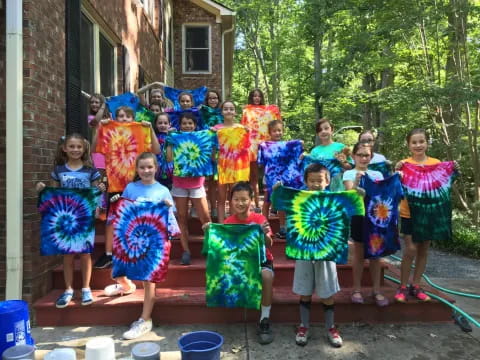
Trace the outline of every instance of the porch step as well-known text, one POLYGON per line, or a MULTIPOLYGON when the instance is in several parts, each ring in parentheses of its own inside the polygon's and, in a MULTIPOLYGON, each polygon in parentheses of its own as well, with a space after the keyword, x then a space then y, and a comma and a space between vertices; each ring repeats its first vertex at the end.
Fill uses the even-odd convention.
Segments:
MULTIPOLYGON (((143 289, 139 289, 133 294, 127 296, 112 298, 103 296, 100 290, 94 290, 95 302, 89 306, 82 306, 77 299, 65 309, 55 309, 55 301, 63 290, 54 290, 34 304, 36 312, 36 321, 38 326, 79 326, 104 325, 128 325, 139 317, 142 309, 143 295, 143 289)), ((350 299, 352 288, 345 288, 335 295, 335 320, 339 323, 361 322, 370 323, 377 323, 442 322, 451 321, 451 312, 449 308, 437 301, 422 303, 415 300, 409 300, 407 304, 392 303, 396 285, 387 281, 382 288, 383 293, 392 301, 391 305, 385 308, 378 308, 369 297, 366 297, 366 303, 362 305, 352 305, 350 299)), ((254 310, 218 308, 210 308, 206 306, 204 287, 186 287, 181 289, 163 288, 157 288, 156 293, 157 298, 152 317, 155 324, 216 323, 258 322, 259 312, 254 310)), ((272 322, 295 323, 299 322, 298 296, 292 293, 291 286, 275 286, 271 317, 272 322)), ((312 316, 313 322, 323 322, 322 304, 315 299, 312 305, 312 316)), ((365 288, 364 294, 371 293, 371 288, 365 288)))

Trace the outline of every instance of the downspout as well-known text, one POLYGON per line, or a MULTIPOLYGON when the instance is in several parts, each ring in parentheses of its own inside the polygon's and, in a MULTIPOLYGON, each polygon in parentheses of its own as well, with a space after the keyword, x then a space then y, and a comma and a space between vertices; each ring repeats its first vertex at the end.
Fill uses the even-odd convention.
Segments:
POLYGON ((223 100, 226 100, 225 89, 225 41, 225 34, 226 34, 233 31, 234 29, 234 24, 232 19, 232 27, 222 32, 222 45, 221 43, 222 51, 222 96, 223 100))
POLYGON ((17 0, 7 0, 6 5, 6 136, 6 258, 6 299, 22 299, 23 273, 23 27, 23 1, 17 0))

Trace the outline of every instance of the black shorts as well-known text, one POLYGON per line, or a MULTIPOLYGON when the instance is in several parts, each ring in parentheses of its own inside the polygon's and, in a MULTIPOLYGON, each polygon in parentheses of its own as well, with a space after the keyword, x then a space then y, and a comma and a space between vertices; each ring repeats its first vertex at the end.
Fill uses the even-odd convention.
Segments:
POLYGON ((355 242, 363 242, 363 228, 364 216, 352 216, 351 219, 351 223, 350 236, 353 240, 355 242))
POLYGON ((400 233, 404 235, 412 235, 413 233, 413 226, 411 218, 407 218, 401 217, 400 222, 400 233))
POLYGON ((261 264, 262 271, 265 267, 265 269, 269 269, 270 271, 274 272, 274 270, 273 261, 271 260, 267 260, 267 261, 261 264))

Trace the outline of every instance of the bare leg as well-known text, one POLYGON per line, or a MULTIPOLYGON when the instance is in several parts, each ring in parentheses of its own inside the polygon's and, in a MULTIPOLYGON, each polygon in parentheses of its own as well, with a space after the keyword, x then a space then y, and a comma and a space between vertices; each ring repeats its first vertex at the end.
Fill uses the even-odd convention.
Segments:
POLYGON ((262 208, 262 212, 263 216, 268 219, 269 218, 269 214, 271 203, 266 201, 267 197, 267 192, 265 192, 264 195, 264 202, 262 208))
POLYGON ((155 288, 156 284, 151 282, 145 281, 143 281, 144 293, 144 300, 141 318, 146 321, 150 320, 153 309, 155 302, 155 288))
POLYGON ((217 203, 217 191, 219 190, 218 186, 218 182, 214 180, 213 175, 208 181, 208 197, 212 213, 215 208, 216 210, 218 206, 217 203))
POLYGON ((105 252, 108 253, 112 253, 113 251, 113 225, 109 224, 107 224, 105 228, 105 252))
POLYGON ((218 187, 218 196, 217 219, 218 223, 222 224, 223 223, 225 219, 226 205, 226 197, 228 184, 219 184, 218 187))
MULTIPOLYGON (((354 248, 352 264, 353 276, 353 288, 354 292, 357 291, 361 291, 361 280, 363 275, 364 265, 364 244, 360 242, 353 242, 353 250, 354 248)), ((357 297, 360 298, 360 296, 357 297)))
POLYGON ((125 276, 123 276, 115 278, 116 282, 120 284, 125 292, 129 292, 132 288, 134 284, 133 283, 132 281, 125 276))
POLYGON ((374 293, 378 293, 380 292, 381 272, 381 264, 380 259, 370 259, 369 262, 369 267, 371 275, 373 287, 373 291, 374 293))
POLYGON ((273 290, 273 278, 274 280, 273 272, 267 269, 262 269, 262 306, 269 306, 272 304, 273 290))
POLYGON ((411 235, 404 235, 404 246, 402 259, 401 266, 401 286, 407 286, 409 278, 410 278, 411 266, 416 255, 417 251, 417 247, 415 243, 413 243, 411 235))
POLYGON ((258 167, 257 162, 254 161, 250 162, 250 184, 252 188, 254 191, 254 199, 255 207, 259 209, 259 195, 258 174, 258 167))
POLYGON ((81 253, 80 258, 82 277, 82 287, 84 288, 88 288, 90 287, 90 283, 92 271, 92 260, 90 254, 82 254, 81 253))
POLYGON ((279 219, 279 223, 280 227, 285 227, 286 221, 286 215, 284 211, 277 211, 277 214, 279 219))
POLYGON ((74 261, 74 255, 64 255, 63 258, 64 278, 66 291, 67 290, 72 290, 73 288, 73 281, 74 261))
POLYGON ((196 210, 200 221, 201 221, 202 225, 208 222, 211 222, 211 218, 209 213, 208 210, 208 204, 205 196, 201 198, 191 198, 192 204, 196 210))
POLYGON ((417 253, 413 278, 413 282, 412 283, 416 285, 420 284, 421 278, 423 274, 425 271, 427 262, 428 254, 428 250, 430 245, 430 241, 424 241, 424 242, 417 244, 417 253))
POLYGON ((175 204, 177 209, 177 219, 181 234, 180 235, 181 244, 184 251, 190 252, 188 242, 189 233, 188 232, 188 199, 190 198, 184 197, 174 197, 175 204))

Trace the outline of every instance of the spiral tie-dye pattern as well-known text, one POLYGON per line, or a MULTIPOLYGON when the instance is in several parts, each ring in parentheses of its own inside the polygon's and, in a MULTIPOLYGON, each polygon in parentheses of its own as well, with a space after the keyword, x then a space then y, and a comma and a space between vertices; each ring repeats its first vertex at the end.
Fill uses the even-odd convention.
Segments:
POLYGON ((414 242, 422 242, 428 240, 450 240, 452 235, 451 222, 451 191, 453 183, 457 175, 453 160, 432 165, 417 165, 409 163, 404 163, 401 170, 403 174, 402 178, 402 182, 410 210, 413 228, 412 238, 414 242))
POLYGON ((286 254, 288 258, 300 260, 321 260, 334 261, 338 263, 346 263, 348 252, 348 238, 351 215, 363 215, 365 211, 363 201, 355 190, 340 192, 312 191, 299 190, 280 186, 273 191, 272 198, 272 203, 275 208, 286 212, 286 223, 287 233, 286 254))
POLYGON ((206 266, 206 301, 208 307, 240 307, 256 309, 260 308, 262 288, 261 263, 266 260, 263 230, 260 225, 228 224, 229 225, 211 224, 205 236, 203 252, 207 257, 206 266))
POLYGON ((208 176, 213 175, 214 171, 213 161, 211 156, 216 143, 216 134, 209 130, 192 132, 179 132, 171 133, 167 139, 167 143, 172 145, 173 149, 174 166, 173 175, 180 177, 185 177, 208 176))
POLYGON ((78 189, 56 188, 52 188, 46 187, 39 195, 38 208, 42 218, 41 221, 40 236, 41 240, 40 251, 42 255, 72 254, 81 253, 92 253, 95 235, 95 212, 101 193, 97 188, 78 189))
POLYGON ((373 181, 368 175, 361 178, 359 186, 365 190, 365 200, 366 215, 363 222, 364 258, 374 258, 386 256, 394 253, 400 249, 398 229, 398 219, 399 215, 398 206, 403 194, 400 178, 399 174, 396 174, 383 180, 373 181))
POLYGON ((158 283, 164 280, 167 274, 171 244, 169 240, 169 207, 162 202, 138 202, 123 198, 112 204, 114 215, 112 223, 114 229, 113 252, 113 264, 112 277, 127 276, 129 279, 147 281, 158 283))
POLYGON ((232 127, 224 127, 217 131, 218 145, 219 149, 218 162, 218 180, 220 184, 231 184, 240 181, 248 181, 250 173, 250 161, 249 152, 250 140, 248 131, 244 128, 240 126, 236 126, 232 127))

